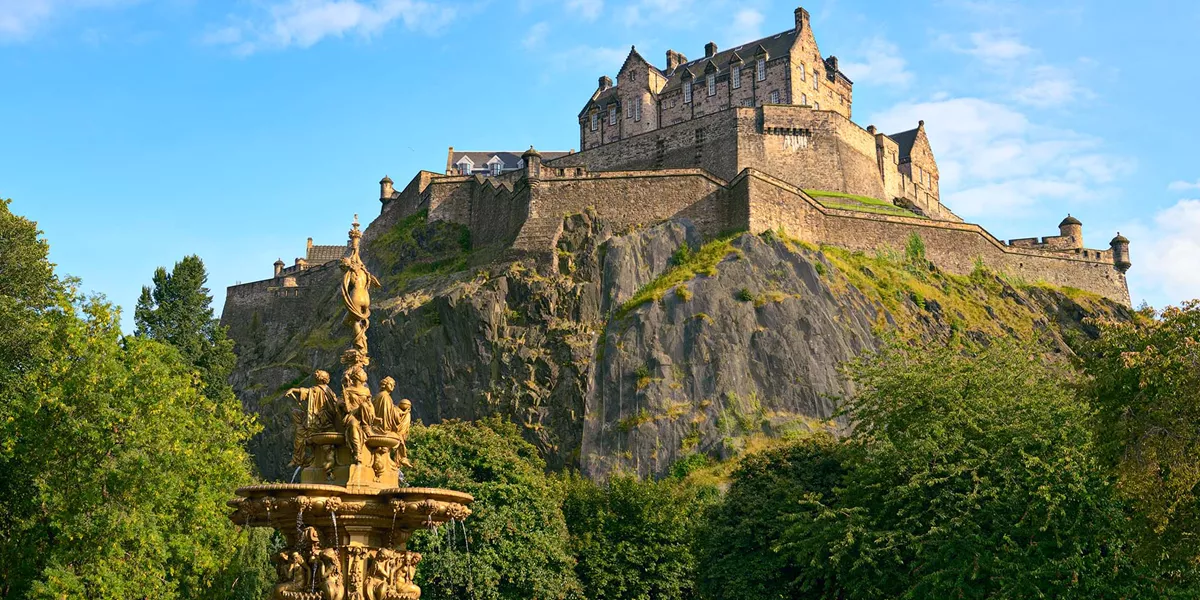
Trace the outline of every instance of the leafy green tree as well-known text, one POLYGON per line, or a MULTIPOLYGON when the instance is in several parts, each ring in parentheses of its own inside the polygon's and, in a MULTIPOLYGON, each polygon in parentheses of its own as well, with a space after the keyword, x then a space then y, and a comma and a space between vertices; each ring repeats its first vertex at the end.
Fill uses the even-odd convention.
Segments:
POLYGON ((696 546, 697 561, 704 567, 698 570, 698 584, 702 597, 729 600, 754 600, 818 598, 837 586, 825 566, 801 563, 794 554, 777 551, 786 530, 802 517, 812 520, 814 513, 801 501, 808 500, 829 504, 834 500, 834 491, 844 474, 840 444, 829 434, 818 434, 743 457, 732 474, 730 487, 721 502, 710 507, 704 518, 705 526, 700 530, 696 546))
POLYGON ((786 533, 780 551, 794 555, 794 562, 818 569, 824 564, 841 589, 826 591, 829 598, 1108 598, 1159 597, 1146 588, 1154 581, 1136 566, 1124 528, 1125 514, 1096 455, 1087 406, 1075 397, 1067 370, 1045 364, 1038 350, 999 341, 977 354, 934 345, 916 349, 894 346, 855 363, 849 371, 859 393, 845 406, 856 430, 848 445, 848 468, 834 503, 811 502, 819 511, 815 519, 801 518, 786 533))
POLYGON ((577 560, 576 572, 588 598, 595 600, 667 600, 693 598, 696 564, 692 551, 692 542, 707 495, 701 490, 688 487, 676 480, 642 481, 633 475, 616 474, 601 486, 576 474, 567 474, 562 480, 566 492, 563 509, 570 535, 570 546, 577 560))
POLYGON ((56 300, 65 285, 54 275, 53 264, 48 261, 49 246, 35 223, 10 211, 11 200, 0 199, 0 325, 0 385, 0 395, 10 389, 11 378, 17 377, 44 358, 46 329, 39 316, 56 306, 56 300))
POLYGON ((1083 388, 1093 406, 1100 452, 1107 465, 1119 476, 1121 491, 1138 506, 1138 521, 1146 530, 1143 536, 1153 552, 1193 578, 1200 559, 1200 546, 1194 538, 1200 529, 1200 369, 1200 301, 1190 301, 1179 307, 1168 307, 1158 316, 1151 310, 1143 310, 1132 321, 1099 323, 1099 337, 1083 345, 1079 355, 1081 368, 1089 376, 1083 388))
POLYGON ((411 547, 425 556, 417 575, 424 600, 474 598, 481 600, 549 600, 581 597, 568 544, 568 534, 561 509, 561 491, 552 478, 545 476, 545 464, 534 446, 523 440, 515 425, 496 417, 474 422, 449 421, 430 426, 413 426, 409 442, 414 467, 405 472, 413 485, 449 488, 474 494, 473 513, 462 525, 415 533, 411 547))
POLYGON ((144 286, 135 309, 136 335, 167 343, 179 349, 183 356, 200 371, 206 395, 215 401, 233 394, 227 380, 236 364, 233 341, 228 339, 226 330, 215 317, 211 307, 212 297, 206 285, 208 276, 204 264, 198 256, 190 255, 175 264, 171 272, 162 267, 157 268, 152 279, 153 287, 144 286))

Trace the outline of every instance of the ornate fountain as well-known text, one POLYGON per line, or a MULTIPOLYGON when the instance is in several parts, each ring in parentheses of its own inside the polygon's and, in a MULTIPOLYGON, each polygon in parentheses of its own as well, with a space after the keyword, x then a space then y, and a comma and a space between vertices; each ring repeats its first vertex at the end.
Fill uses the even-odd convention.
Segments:
POLYGON ((372 397, 364 368, 369 365, 367 341, 370 313, 369 289, 379 287, 379 281, 367 270, 358 250, 362 235, 356 214, 350 233, 350 254, 339 262, 343 273, 341 292, 347 312, 345 322, 355 337, 340 359, 345 368, 339 397, 329 386, 329 373, 316 371, 314 387, 289 389, 285 396, 299 404, 293 415, 296 433, 291 464, 297 468, 299 483, 253 485, 236 490, 237 497, 227 503, 236 510, 230 517, 237 525, 271 527, 283 533, 288 548, 274 556, 278 580, 270 597, 275 600, 417 600, 422 592, 413 580, 422 555, 406 549, 411 533, 468 517, 473 496, 452 490, 405 487, 401 467, 412 465, 407 458, 407 438, 412 414, 408 399, 395 404, 390 395, 395 383, 389 376, 380 381, 380 391, 372 397))

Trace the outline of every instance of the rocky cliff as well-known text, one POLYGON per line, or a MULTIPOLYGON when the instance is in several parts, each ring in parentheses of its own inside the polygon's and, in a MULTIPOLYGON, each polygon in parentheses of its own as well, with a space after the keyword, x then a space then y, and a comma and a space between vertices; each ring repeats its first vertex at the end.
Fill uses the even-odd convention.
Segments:
MULTIPOLYGON (((565 218, 554 274, 541 273, 489 249, 473 249, 463 229, 417 215, 382 231, 368 231, 367 261, 385 285, 375 296, 370 336, 372 386, 389 374, 398 382, 394 397, 412 399, 416 417, 428 422, 501 413, 520 425, 553 467, 576 466, 595 477, 622 467, 647 475, 665 473, 677 459, 696 453, 727 457, 749 439, 820 426, 833 416, 837 396, 853 393, 837 372, 840 364, 892 335, 948 340, 957 335, 981 344, 998 335, 1039 339, 1049 352, 1067 354, 1070 337, 1091 334, 1086 316, 1127 318, 1129 309, 1086 293, 1011 280, 979 268, 968 278, 941 273, 924 260, 919 238, 906 249, 884 249, 873 255, 810 246, 781 234, 735 234, 705 243, 690 222, 681 220, 619 233, 585 213, 565 218)), ((314 367, 340 374, 337 356, 348 341, 341 322, 337 269, 331 266, 306 272, 298 292, 227 305, 223 318, 238 346, 239 364, 231 382, 249 409, 259 414, 266 428, 251 447, 265 477, 285 480, 291 433, 288 401, 281 396, 289 386, 310 384, 314 367)))

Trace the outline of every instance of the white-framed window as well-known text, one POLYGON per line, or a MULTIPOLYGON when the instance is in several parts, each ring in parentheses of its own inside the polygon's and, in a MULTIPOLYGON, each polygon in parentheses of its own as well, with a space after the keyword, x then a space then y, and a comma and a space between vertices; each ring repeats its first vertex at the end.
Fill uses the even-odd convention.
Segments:
POLYGON ((800 79, 802 81, 806 81, 806 73, 805 66, 802 62, 799 69, 800 79))
POLYGON ((503 164, 498 161, 491 164, 492 170, 492 174, 496 176, 500 175, 503 168, 503 164))
POLYGON ((765 80, 766 74, 766 58, 758 58, 756 65, 757 81, 761 81, 765 80))
POLYGON ((684 100, 683 98, 684 103, 690 103, 692 100, 692 82, 689 80, 684 82, 684 86, 683 90, 684 100))
POLYGON ((740 73, 741 69, 737 66, 731 66, 730 76, 731 80, 731 84, 734 89, 740 88, 741 83, 740 78, 741 80, 740 73))
POLYGON ((599 124, 599 116, 597 112, 592 112, 590 118, 590 129, 593 131, 597 131, 599 124))
POLYGON ((770 102, 774 104, 778 104, 780 99, 780 95, 778 90, 772 90, 770 93, 770 102))
POLYGON ((802 100, 801 105, 806 106, 808 106, 808 100, 807 95, 802 93, 802 100))
POLYGON ((710 96, 714 96, 716 93, 716 77, 715 73, 709 73, 706 75, 707 95, 710 96))
POLYGON ((634 120, 638 122, 642 119, 642 103, 639 101, 634 107, 634 120))
POLYGON ((632 118, 634 113, 634 109, 632 104, 630 104, 626 106, 625 116, 627 119, 632 118))
POLYGON ((617 120, 617 106, 613 105, 609 107, 609 125, 615 125, 617 120))
POLYGON ((813 86, 813 90, 819 90, 819 75, 818 71, 814 67, 813 74, 813 80, 812 84, 813 86))
POLYGON ((465 160, 458 163, 459 171, 461 175, 470 175, 472 170, 472 164, 465 160))

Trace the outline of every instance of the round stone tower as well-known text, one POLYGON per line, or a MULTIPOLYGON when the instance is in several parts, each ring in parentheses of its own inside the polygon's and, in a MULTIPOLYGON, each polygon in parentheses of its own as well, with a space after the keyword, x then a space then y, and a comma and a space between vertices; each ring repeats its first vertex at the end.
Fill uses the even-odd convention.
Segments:
POLYGON ((380 180, 380 198, 384 200, 391 199, 394 191, 393 182, 390 177, 386 176, 380 180))
POLYGON ((281 259, 277 259, 274 264, 274 277, 280 277, 285 266, 285 263, 281 259))
POLYGON ((1082 222, 1068 214, 1066 218, 1059 224, 1060 236, 1073 238, 1073 242, 1072 247, 1078 249, 1083 247, 1082 222))
POLYGON ((1110 241, 1110 247, 1113 259, 1114 266, 1119 272, 1124 273, 1131 267, 1129 252, 1129 240, 1118 232, 1116 236, 1110 241))

